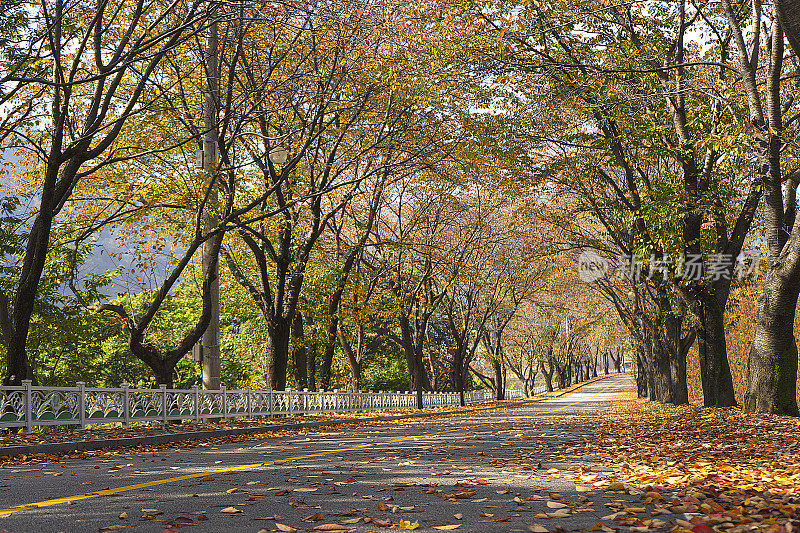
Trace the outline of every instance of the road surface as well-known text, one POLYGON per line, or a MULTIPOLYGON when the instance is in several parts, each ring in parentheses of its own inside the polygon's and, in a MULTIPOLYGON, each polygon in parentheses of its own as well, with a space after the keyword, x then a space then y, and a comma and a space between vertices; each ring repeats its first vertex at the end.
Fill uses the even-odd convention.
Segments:
POLYGON ((0 530, 12 532, 79 532, 96 531, 159 532, 172 530, 196 532, 242 532, 308 530, 338 523, 358 533, 388 531, 387 526, 416 527, 417 531, 438 531, 443 525, 460 532, 527 531, 534 524, 571 531, 588 530, 623 501, 630 505, 638 497, 622 493, 580 492, 575 482, 580 473, 603 471, 596 458, 575 456, 574 445, 592 437, 571 414, 604 412, 615 395, 634 384, 628 375, 614 375, 554 400, 510 408, 430 419, 404 421, 345 430, 317 430, 281 438, 260 438, 228 445, 174 445, 146 453, 125 451, 33 465, 7 465, 0 470, 0 530))

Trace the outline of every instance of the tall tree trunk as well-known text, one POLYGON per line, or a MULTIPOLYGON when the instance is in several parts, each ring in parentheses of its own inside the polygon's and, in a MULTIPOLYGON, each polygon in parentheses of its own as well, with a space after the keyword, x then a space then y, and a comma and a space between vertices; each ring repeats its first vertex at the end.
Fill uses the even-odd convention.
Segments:
MULTIPOLYGON (((321 367, 320 372, 320 376, 321 388, 327 390, 330 388, 331 374, 339 323, 339 318, 337 314, 332 314, 325 335, 325 341, 321 367)), ((332 301, 329 306, 333 305, 332 301)), ((338 309, 338 301, 337 306, 338 309)))
POLYGON ((461 357, 461 360, 458 365, 453 368, 454 387, 455 391, 459 393, 459 400, 462 407, 466 405, 465 400, 465 381, 464 370, 463 357, 461 357))
POLYGON ((702 313, 697 331, 699 346, 701 380, 704 398, 704 407, 728 407, 737 405, 733 387, 731 371, 728 363, 724 325, 724 307, 714 292, 704 292, 702 299, 702 313))
POLYGON ((651 384, 650 399, 663 403, 673 403, 670 357, 669 352, 662 339, 657 339, 653 344, 651 352, 652 359, 650 366, 653 375, 651 384))
POLYGON ((409 319, 406 315, 401 314, 399 318, 399 323, 401 331, 401 335, 400 344, 403 350, 409 372, 412 390, 416 392, 417 408, 423 409, 423 391, 430 388, 424 363, 424 359, 422 351, 422 341, 424 338, 424 332, 420 331, 416 331, 412 329, 409 319))
POLYGON ((524 381, 525 385, 525 397, 532 397, 535 393, 535 384, 537 375, 539 369, 531 364, 529 368, 529 377, 524 381))
POLYGON ((786 36, 796 56, 800 57, 800 0, 774 0, 774 6, 780 14, 780 20, 786 36))
POLYGON ((565 387, 567 381, 566 370, 566 365, 562 366, 555 358, 551 358, 551 366, 555 369, 557 380, 558 388, 561 389, 565 387))
POLYGON ((294 372, 294 379, 297 390, 308 389, 307 358, 307 349, 305 344, 303 320, 301 312, 297 311, 294 317, 292 327, 292 353, 294 372))
MULTIPOLYGON (((20 277, 10 312, 9 329, 3 332, 6 348, 6 374, 3 381, 3 385, 20 385, 23 379, 36 382, 26 349, 28 334, 36 296, 46 260, 53 217, 50 213, 50 208, 43 197, 40 210, 36 217, 29 236, 20 277)), ((8 302, 3 302, 4 310, 8 310, 8 302)))
MULTIPOLYGON (((460 405, 465 407, 465 396, 464 392, 465 386, 465 372, 467 366, 466 361, 466 346, 462 340, 455 338, 456 345, 452 353, 452 365, 450 372, 452 382, 455 392, 459 392, 460 405)), ((453 329, 454 334, 458 334, 457 330, 453 329)))
POLYGON ((338 336, 340 345, 346 356, 351 372, 351 390, 356 393, 362 389, 362 362, 360 356, 361 344, 363 341, 363 326, 359 325, 358 354, 354 351, 342 328, 339 328, 338 336))
POLYGON ((671 396, 670 403, 678 405, 688 404, 688 389, 686 375, 686 359, 688 351, 692 344, 695 334, 693 329, 685 339, 681 337, 683 322, 683 317, 673 314, 670 307, 662 309, 665 316, 663 329, 670 362, 670 380, 671 396))
POLYGON ((755 332, 748 361, 747 384, 743 408, 746 412, 770 413, 794 416, 798 416, 798 407, 796 399, 796 385, 798 366, 798 351, 793 329, 795 314, 800 286, 789 277, 782 276, 774 269, 768 269, 763 290, 758 302, 758 312, 755 332))
POLYGON ((637 354, 636 380, 637 386, 637 396, 640 398, 648 398, 648 379, 644 360, 645 356, 643 347, 637 346, 636 354, 637 354))
POLYGON ((505 400, 505 377, 502 363, 499 358, 492 358, 492 365, 494 373, 495 393, 495 400, 505 400))
POLYGON ((316 380, 316 365, 318 346, 316 341, 312 341, 309 346, 307 358, 307 365, 308 387, 310 391, 317 391, 316 380))
POLYGON ((288 356, 291 322, 281 317, 276 317, 274 323, 269 326, 269 337, 267 353, 267 368, 265 380, 273 390, 282 391, 286 389, 286 383, 288 360, 288 356))
POLYGON ((550 359, 549 372, 547 370, 542 360, 539 361, 539 367, 542 374, 544 376, 546 388, 548 392, 553 392, 553 381, 552 379, 555 367, 556 366, 552 363, 552 359, 550 359))

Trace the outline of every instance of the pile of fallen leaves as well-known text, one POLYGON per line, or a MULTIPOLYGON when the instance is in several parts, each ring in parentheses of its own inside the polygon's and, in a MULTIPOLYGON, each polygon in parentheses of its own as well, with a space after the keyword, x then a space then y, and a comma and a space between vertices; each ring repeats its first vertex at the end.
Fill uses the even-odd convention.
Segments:
MULTIPOLYGON (((711 409, 694 406, 663 406, 627 396, 616 403, 606 417, 586 416, 583 421, 595 432, 596 437, 588 445, 587 452, 596 455, 615 471, 615 476, 598 483, 598 489, 645 491, 647 503, 653 506, 652 516, 679 514, 672 532, 710 533, 715 530, 733 533, 749 531, 790 532, 800 529, 800 442, 798 438, 799 422, 795 418, 746 414, 734 409, 711 409)), ((652 530, 652 525, 628 516, 632 532, 652 530)))

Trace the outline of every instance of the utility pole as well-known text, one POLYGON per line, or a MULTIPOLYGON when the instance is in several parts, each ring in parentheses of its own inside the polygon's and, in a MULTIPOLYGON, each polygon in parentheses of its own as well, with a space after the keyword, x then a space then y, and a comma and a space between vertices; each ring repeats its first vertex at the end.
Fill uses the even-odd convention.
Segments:
MULTIPOLYGON (((212 187, 204 211, 204 232, 207 233, 217 228, 219 221, 217 211, 219 198, 217 184, 214 178, 217 171, 218 148, 217 107, 219 100, 218 27, 216 10, 212 1, 209 8, 210 17, 205 49, 206 87, 204 93, 204 123, 203 166, 205 182, 212 187)), ((202 373, 203 389, 219 389, 221 384, 220 375, 220 358, 219 295, 218 266, 214 272, 209 272, 210 265, 214 262, 212 254, 214 237, 204 242, 202 253, 202 269, 204 278, 211 276, 214 280, 211 286, 211 319, 202 339, 202 373)))

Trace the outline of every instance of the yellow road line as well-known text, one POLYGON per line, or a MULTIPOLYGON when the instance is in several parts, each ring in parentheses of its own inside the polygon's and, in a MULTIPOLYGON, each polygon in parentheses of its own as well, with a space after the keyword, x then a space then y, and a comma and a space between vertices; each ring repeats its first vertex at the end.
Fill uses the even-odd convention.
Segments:
MULTIPOLYGON (((6 517, 13 513, 29 509, 45 507, 108 495, 191 479, 266 466, 282 464, 286 462, 325 456, 333 454, 390 444, 416 439, 482 427, 513 419, 532 418, 557 412, 582 402, 590 400, 618 382, 614 381, 589 398, 576 401, 554 409, 533 415, 510 417, 506 419, 450 429, 399 438, 385 441, 369 443, 304 455, 245 465, 241 465, 209 471, 200 472, 159 480, 140 483, 112 489, 108 489, 77 495, 46 500, 38 502, 20 505, 0 510, 0 518, 6 517)), ((572 394, 585 387, 598 381, 579 386, 568 394, 572 394)))

